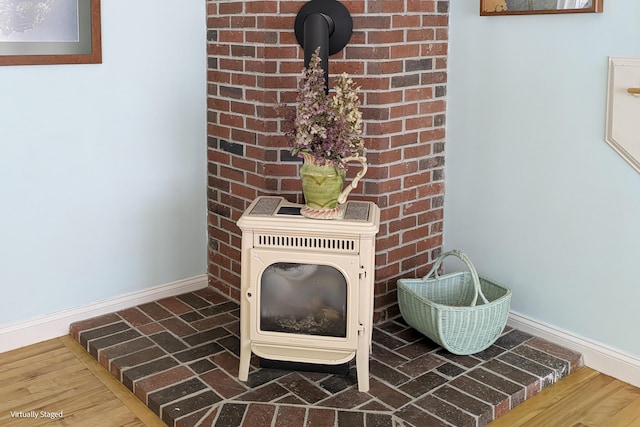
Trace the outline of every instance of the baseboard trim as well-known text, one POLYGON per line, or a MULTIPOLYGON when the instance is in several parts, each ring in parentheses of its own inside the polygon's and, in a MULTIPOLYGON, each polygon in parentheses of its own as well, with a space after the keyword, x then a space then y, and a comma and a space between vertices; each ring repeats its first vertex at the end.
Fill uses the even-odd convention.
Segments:
POLYGON ((0 328, 0 353, 65 335, 69 333, 69 327, 72 323, 157 300, 204 288, 208 285, 207 274, 201 275, 118 296, 113 298, 66 310, 42 316, 37 318, 0 328))
POLYGON ((624 353, 599 343, 593 342, 560 329, 512 311, 507 322, 509 326, 534 335, 583 354, 585 365, 600 372, 640 388, 640 358, 624 353))

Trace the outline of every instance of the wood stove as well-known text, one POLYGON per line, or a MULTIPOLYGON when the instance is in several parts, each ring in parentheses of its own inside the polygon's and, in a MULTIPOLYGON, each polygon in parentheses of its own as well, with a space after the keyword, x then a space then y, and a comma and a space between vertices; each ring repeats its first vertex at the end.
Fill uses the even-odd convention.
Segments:
POLYGON ((237 222, 242 231, 241 276, 241 334, 239 380, 247 381, 251 354, 270 360, 328 365, 337 365, 355 359, 359 391, 369 391, 369 356, 371 349, 373 314, 375 237, 378 231, 380 211, 372 202, 349 201, 343 205, 344 213, 341 219, 321 220, 303 217, 300 213, 301 205, 290 203, 281 197, 265 196, 255 200, 237 222))

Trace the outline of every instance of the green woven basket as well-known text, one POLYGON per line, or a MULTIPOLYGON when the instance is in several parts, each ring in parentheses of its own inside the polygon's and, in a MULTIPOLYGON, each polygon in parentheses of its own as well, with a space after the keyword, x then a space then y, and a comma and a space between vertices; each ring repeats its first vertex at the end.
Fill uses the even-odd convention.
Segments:
POLYGON ((429 273, 423 279, 401 279, 397 281, 398 300, 401 313, 407 323, 452 353, 462 355, 477 353, 489 347, 498 339, 505 327, 510 309, 511 290, 485 278, 479 277, 473 265, 467 256, 459 250, 452 250, 441 255, 436 261, 429 273), (437 272, 444 259, 452 254, 467 264, 469 271, 441 275, 437 272))

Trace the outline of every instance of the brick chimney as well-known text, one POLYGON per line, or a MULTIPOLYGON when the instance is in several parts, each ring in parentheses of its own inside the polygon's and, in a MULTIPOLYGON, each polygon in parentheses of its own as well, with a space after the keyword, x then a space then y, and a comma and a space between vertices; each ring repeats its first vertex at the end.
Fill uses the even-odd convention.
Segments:
MULTIPOLYGON (((411 0, 342 1, 353 17, 353 34, 349 43, 341 52, 330 57, 331 76, 347 71, 360 87, 369 172, 348 198, 375 202, 381 208, 381 223, 376 245, 375 322, 399 315, 394 284, 399 277, 422 277, 441 251, 443 224, 444 163, 449 1, 411 0)), ((288 0, 257 1, 209 0, 207 4, 208 16, 208 188, 209 284, 235 299, 239 299, 241 234, 236 222, 252 200, 261 195, 281 195, 293 202, 302 202, 302 195, 298 171, 301 161, 290 156, 275 106, 279 103, 292 103, 295 99, 298 78, 304 65, 304 54, 296 41, 293 28, 296 15, 305 2, 288 0)))

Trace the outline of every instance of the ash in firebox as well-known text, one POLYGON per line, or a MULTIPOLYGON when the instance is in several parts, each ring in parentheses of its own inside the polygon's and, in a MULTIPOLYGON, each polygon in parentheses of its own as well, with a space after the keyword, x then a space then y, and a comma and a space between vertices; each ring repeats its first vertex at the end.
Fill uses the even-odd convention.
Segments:
POLYGON ((336 269, 330 266, 312 264, 278 263, 268 267, 263 274, 261 282, 260 313, 260 330, 288 333, 340 337, 346 337, 346 304, 347 286, 344 276, 336 269))

